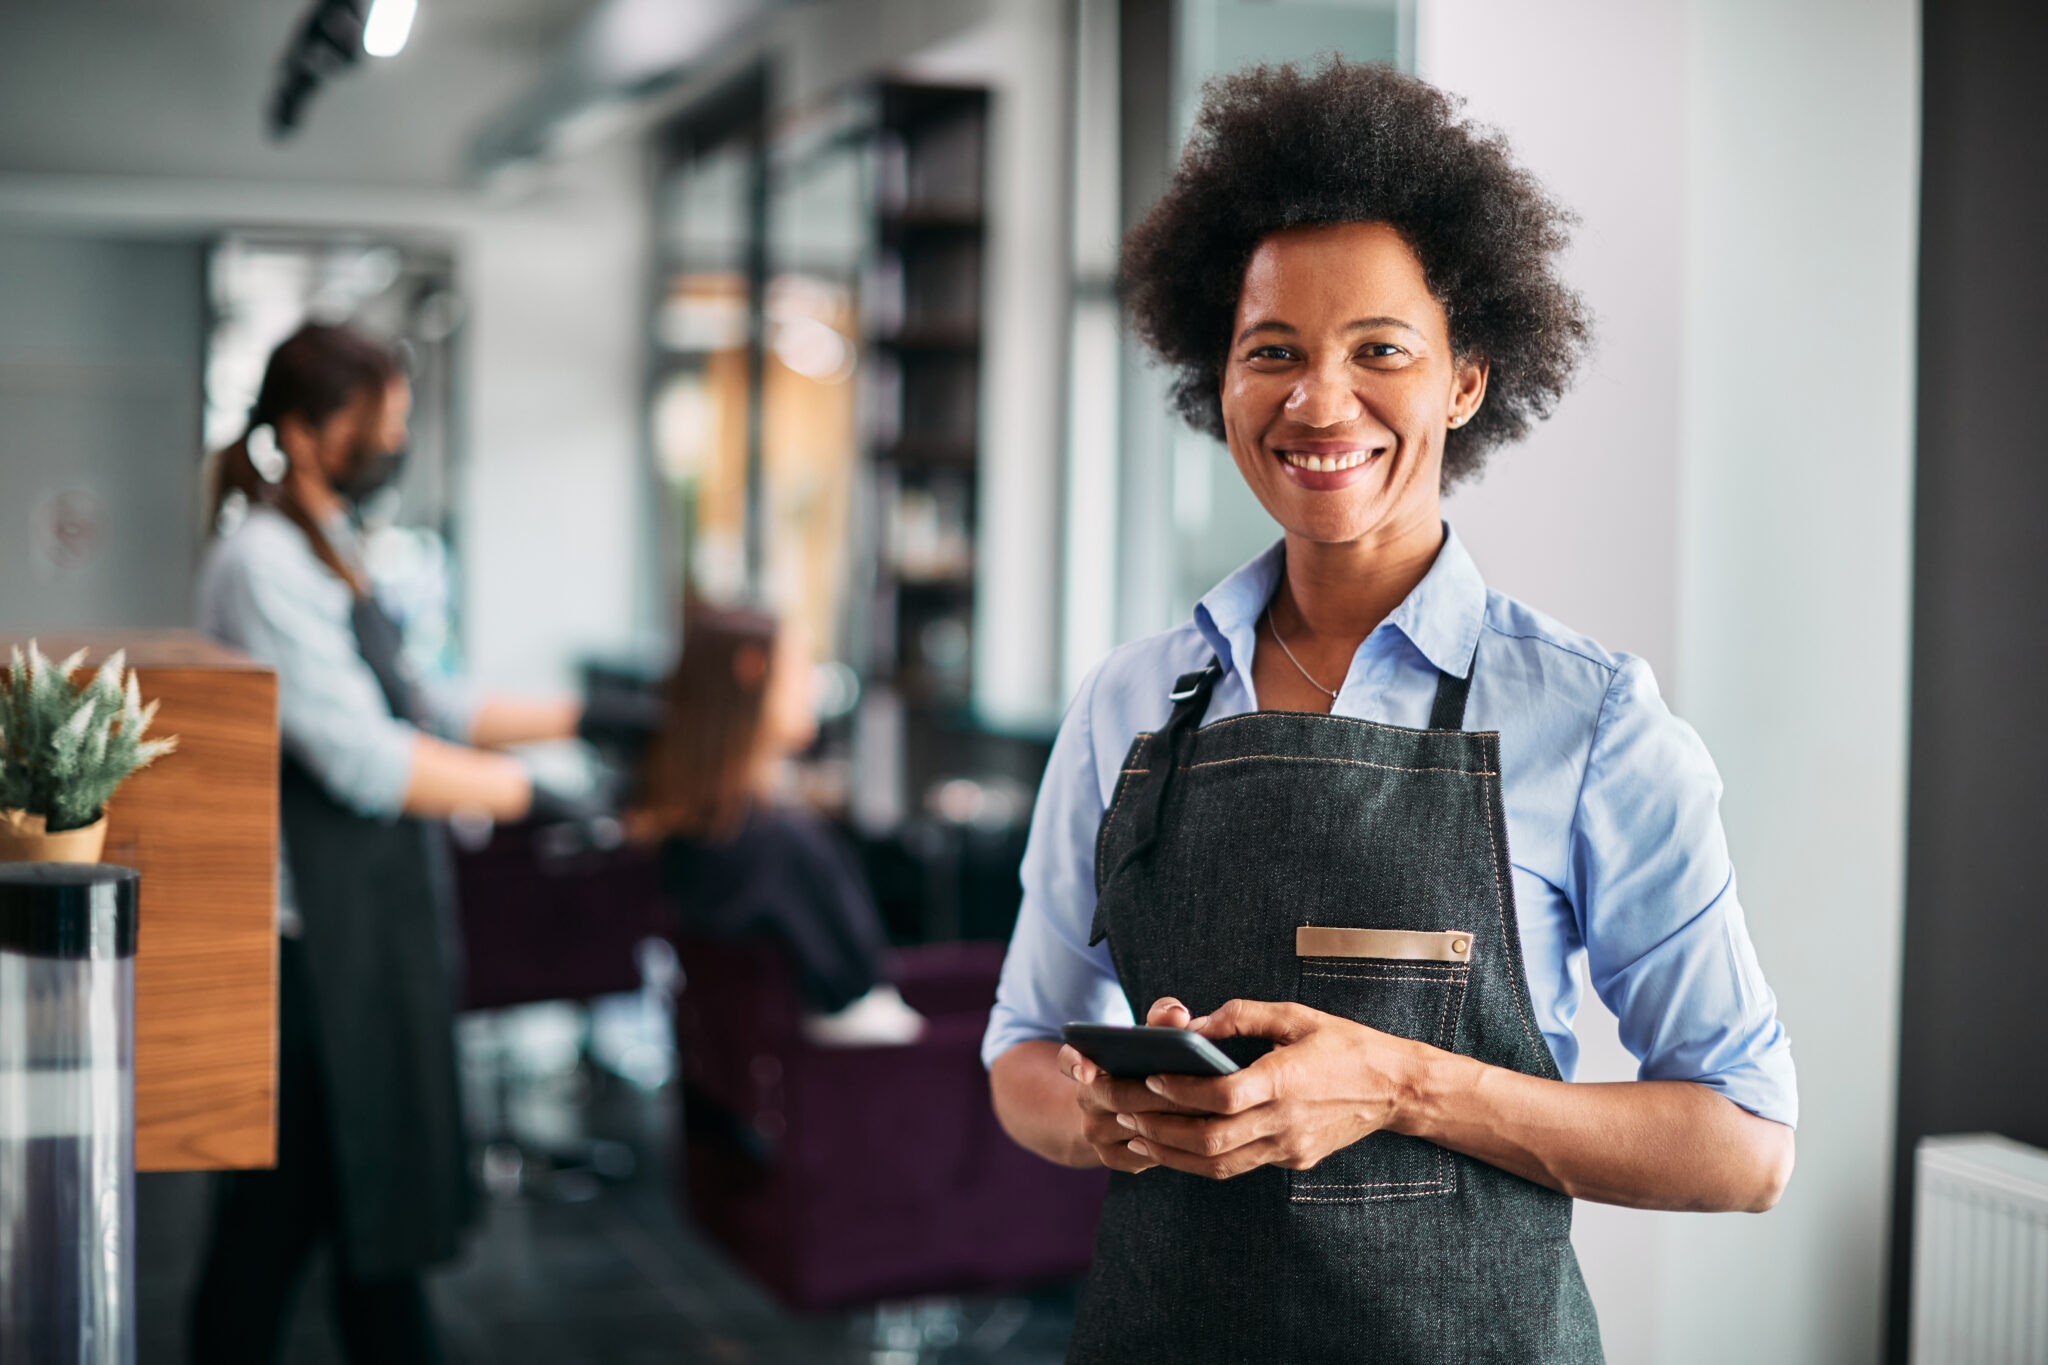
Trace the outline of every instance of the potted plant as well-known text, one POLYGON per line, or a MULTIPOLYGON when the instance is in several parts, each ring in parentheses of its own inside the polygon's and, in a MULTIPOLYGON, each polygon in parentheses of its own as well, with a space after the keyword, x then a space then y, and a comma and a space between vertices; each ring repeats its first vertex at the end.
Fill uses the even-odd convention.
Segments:
POLYGON ((175 747, 176 738, 144 739, 158 704, 142 704, 136 672, 124 671, 125 651, 115 651, 89 679, 74 687, 69 679, 85 658, 85 650, 53 664, 32 640, 26 654, 14 646, 0 695, 0 862, 98 862, 106 833, 105 805, 121 781, 175 747))

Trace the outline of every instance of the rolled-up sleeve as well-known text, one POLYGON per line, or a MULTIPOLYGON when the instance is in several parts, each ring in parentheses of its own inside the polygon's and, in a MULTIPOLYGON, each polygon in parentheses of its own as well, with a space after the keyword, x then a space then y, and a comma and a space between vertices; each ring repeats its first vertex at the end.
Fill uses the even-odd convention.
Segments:
POLYGON ((1088 945, 1094 909, 1093 850, 1105 803, 1090 716, 1100 667, 1080 687, 1057 736, 1038 795, 1021 869, 1022 897, 1019 918, 1008 949, 982 1051, 985 1066, 1021 1041, 1058 1038, 1061 1024, 1073 1020, 1125 1023, 1133 1021, 1105 945, 1088 945))
POLYGON ((459 744, 468 744, 474 729, 475 718, 481 703, 481 695, 465 680, 450 678, 420 678, 414 686, 425 728, 440 738, 459 744))
POLYGON ((1630 658, 1617 669, 1604 698, 1574 817, 1572 899, 1579 911, 1592 986, 1619 1020, 1621 1041, 1638 1060, 1641 1079, 1697 1081, 1761 1117, 1792 1125, 1797 1121, 1797 1093, 1790 1043, 1748 934, 1718 811, 1721 780, 1697 734, 1666 709, 1647 664, 1630 658))
POLYGON ((281 744, 340 804, 370 818, 393 818, 400 814, 419 731, 391 715, 375 676, 358 652, 350 620, 349 589, 316 565, 299 563, 295 554, 274 550, 272 528, 250 525, 240 535, 253 538, 214 564, 202 584, 201 625, 208 633, 277 671, 281 744))

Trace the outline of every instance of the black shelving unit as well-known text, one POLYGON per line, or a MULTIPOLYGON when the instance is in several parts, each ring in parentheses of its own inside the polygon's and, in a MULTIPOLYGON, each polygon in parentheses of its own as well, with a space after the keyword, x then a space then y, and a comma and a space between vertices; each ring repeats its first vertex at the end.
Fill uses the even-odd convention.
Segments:
POLYGON ((913 815, 933 782, 977 768, 968 716, 975 621, 974 530, 977 515, 988 94, 983 88, 892 84, 878 88, 875 158, 875 258, 866 303, 870 378, 869 445, 873 466, 873 543, 880 549, 873 586, 867 688, 886 691, 902 709, 901 808, 913 815))

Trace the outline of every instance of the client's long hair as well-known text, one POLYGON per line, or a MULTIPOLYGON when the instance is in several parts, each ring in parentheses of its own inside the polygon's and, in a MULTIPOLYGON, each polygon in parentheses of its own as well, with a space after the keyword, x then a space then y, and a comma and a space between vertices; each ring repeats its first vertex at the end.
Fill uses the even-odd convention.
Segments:
POLYGON ((645 753, 641 776, 645 820, 654 831, 711 842, 729 839, 740 830, 753 802, 764 700, 778 626, 775 618, 755 611, 714 608, 697 601, 685 608, 681 656, 663 688, 663 726, 645 753))
POLYGON ((251 455, 250 440, 258 428, 269 427, 274 434, 280 420, 290 415, 316 426, 370 393, 380 393, 404 372, 394 351, 345 327, 306 324, 279 345, 270 358, 243 437, 215 455, 208 524, 218 527, 222 505, 237 493, 250 503, 271 505, 298 526, 318 558, 360 597, 367 590, 356 569, 335 549, 313 517, 305 511, 291 491, 289 477, 273 484, 259 469, 251 455))

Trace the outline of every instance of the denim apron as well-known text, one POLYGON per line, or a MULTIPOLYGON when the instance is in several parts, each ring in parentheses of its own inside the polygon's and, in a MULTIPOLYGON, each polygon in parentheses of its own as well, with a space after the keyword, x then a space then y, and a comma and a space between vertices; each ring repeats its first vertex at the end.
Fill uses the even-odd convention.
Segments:
MULTIPOLYGON (((1535 1022, 1517 931, 1500 783, 1498 735, 1461 730, 1469 679, 1442 674, 1427 731, 1323 714, 1263 711, 1200 725, 1221 670, 1215 662, 1178 680, 1166 729, 1135 737, 1097 840, 1095 942, 1105 937, 1135 1018, 1170 994, 1200 1017, 1233 998, 1294 1002, 1523 1073, 1557 1080, 1560 1072, 1535 1022)), ((1595 1317, 1570 1241, 1571 1199, 1505 1171, 1410 1136, 1381 1131, 1300 1172, 1269 1166, 1220 1182, 1161 1168, 1112 1177, 1068 1358, 1072 1362, 1385 1362, 1403 1365, 1585 1365, 1603 1360, 1595 1317)), ((1243 1064, 1271 1045, 1241 1038, 1220 1045, 1243 1064)))
MULTIPOLYGON (((451 1258, 476 1210, 460 1109, 453 1035, 455 994, 451 968, 451 876, 439 826, 409 818, 386 821, 360 816, 334 800, 316 778, 288 754, 282 767, 281 802, 285 844, 300 913, 315 1039, 337 1184, 341 1251, 355 1275, 370 1279, 407 1272, 451 1258)), ((415 693, 401 656, 399 629, 371 597, 355 604, 353 622, 359 652, 377 678, 393 716, 416 720, 415 693)))

